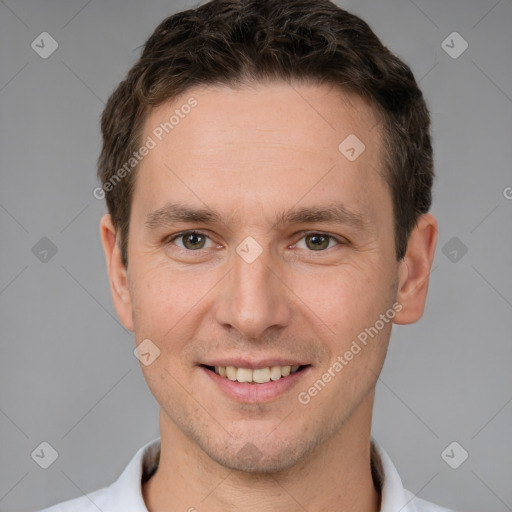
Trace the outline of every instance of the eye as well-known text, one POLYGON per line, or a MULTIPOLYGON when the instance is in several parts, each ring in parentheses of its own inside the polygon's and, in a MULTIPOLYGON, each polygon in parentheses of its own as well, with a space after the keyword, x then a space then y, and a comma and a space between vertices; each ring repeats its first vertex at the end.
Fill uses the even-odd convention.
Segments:
POLYGON ((204 249, 210 247, 205 247, 206 240, 210 238, 201 232, 195 231, 188 231, 173 236, 165 241, 168 243, 172 242, 173 243, 182 249, 192 251, 204 249), (180 240, 181 238, 183 245, 176 244, 174 240, 180 240))
MULTIPOLYGON (((211 248, 215 246, 208 236, 200 231, 193 230, 173 235, 165 240, 165 243, 172 243, 181 249, 191 252, 197 252, 201 250, 211 248), (206 245, 209 239, 211 246, 206 245), (181 244, 176 242, 181 240, 181 244)), ((316 252, 323 252, 337 245, 347 245, 348 241, 326 234, 318 232, 304 232, 302 238, 295 244, 298 248, 316 252), (305 247, 299 245, 303 239, 305 247)))
POLYGON ((322 252, 332 247, 331 242, 334 241, 338 245, 342 245, 345 243, 341 240, 337 240, 334 236, 316 232, 310 232, 302 234, 306 235, 302 237, 296 245, 299 246, 299 242, 302 240, 305 240, 305 248, 317 252, 322 252))

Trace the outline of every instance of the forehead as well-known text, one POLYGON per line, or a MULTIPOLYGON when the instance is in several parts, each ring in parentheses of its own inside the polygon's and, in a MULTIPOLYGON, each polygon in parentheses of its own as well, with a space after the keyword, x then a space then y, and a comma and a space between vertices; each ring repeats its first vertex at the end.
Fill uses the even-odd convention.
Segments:
MULTIPOLYGON (((221 150, 232 142, 249 144, 268 143, 294 145, 317 151, 336 151, 340 142, 350 135, 355 135, 373 151, 380 143, 379 116, 366 100, 354 93, 329 85, 302 85, 279 82, 263 84, 254 84, 235 89, 225 85, 193 87, 179 96, 152 109, 145 121, 143 135, 151 135, 159 142, 164 139, 178 138, 179 145, 185 144, 190 151, 196 148, 209 149, 208 155, 216 149, 221 150)), ((172 145, 172 140, 167 140, 167 144, 172 145)))
MULTIPOLYGON (((136 195, 145 202, 145 213, 175 199, 200 207, 206 203, 221 212, 223 205, 232 210, 236 199, 253 212, 264 203, 263 194, 268 205, 291 206, 304 198, 304 203, 335 202, 340 198, 355 210, 361 211, 383 200, 371 196, 371 192, 381 196, 384 182, 379 174, 383 172, 381 136, 377 115, 371 106, 357 95, 326 85, 293 85, 282 82, 234 89, 227 86, 196 87, 152 110, 146 119, 141 140, 152 140, 155 146, 142 161, 137 172, 134 202, 136 195)), ((233 212, 225 209, 226 217, 233 212)))

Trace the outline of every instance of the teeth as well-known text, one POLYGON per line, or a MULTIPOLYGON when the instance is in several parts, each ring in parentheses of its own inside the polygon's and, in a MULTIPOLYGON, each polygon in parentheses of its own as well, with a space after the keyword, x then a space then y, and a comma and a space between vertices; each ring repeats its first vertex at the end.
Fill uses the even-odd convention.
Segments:
POLYGON ((215 366, 214 368, 216 373, 222 377, 228 378, 233 381, 255 383, 263 384, 271 381, 276 381, 283 377, 286 377, 298 371, 299 365, 286 365, 284 366, 275 366, 255 369, 239 368, 231 366, 224 367, 222 366, 215 366))
POLYGON ((236 374, 236 380, 239 382, 252 382, 253 380, 253 372, 251 369, 239 368, 238 367, 236 374))
POLYGON ((236 368, 232 366, 228 366, 227 368, 226 366, 226 374, 227 378, 233 381, 237 380, 237 370, 236 368))
POLYGON ((267 366, 267 368, 258 369, 254 369, 252 372, 252 380, 257 383, 265 383, 270 381, 270 370, 267 366))
POLYGON ((270 370, 270 379, 273 381, 280 379, 282 375, 281 374, 281 367, 279 366, 272 366, 270 370))

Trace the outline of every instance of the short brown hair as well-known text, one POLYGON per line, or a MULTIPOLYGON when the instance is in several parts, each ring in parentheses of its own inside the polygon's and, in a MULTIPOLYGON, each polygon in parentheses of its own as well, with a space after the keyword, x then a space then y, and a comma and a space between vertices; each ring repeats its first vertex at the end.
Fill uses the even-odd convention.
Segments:
MULTIPOLYGON (((384 178, 390 188, 393 204, 396 260, 401 260, 405 254, 409 236, 419 216, 430 209, 432 184, 434 176, 429 113, 422 94, 409 67, 387 49, 364 21, 327 0, 212 0, 202 6, 175 14, 162 21, 147 41, 141 56, 109 98, 101 118, 103 145, 98 162, 98 175, 104 187, 140 146, 141 131, 150 109, 181 94, 193 86, 221 84, 235 87, 250 82, 258 83, 275 80, 312 82, 319 84, 330 84, 355 93, 368 100, 382 118, 383 148, 386 155, 384 178)), ((118 232, 123 263, 127 265, 128 232, 136 168, 105 193, 109 213, 118 232)))

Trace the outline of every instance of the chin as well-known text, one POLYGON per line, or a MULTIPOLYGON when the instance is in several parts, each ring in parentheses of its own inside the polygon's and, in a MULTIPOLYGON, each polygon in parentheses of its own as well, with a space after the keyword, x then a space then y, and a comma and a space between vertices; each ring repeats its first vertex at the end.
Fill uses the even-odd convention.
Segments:
POLYGON ((313 441, 309 443, 302 437, 296 439, 278 440, 271 442, 267 439, 252 442, 250 435, 246 441, 237 442, 236 446, 232 443, 223 446, 219 445, 211 446, 200 444, 204 452, 214 461, 225 468, 238 472, 256 474, 269 474, 282 472, 290 469, 305 459, 313 450, 316 445, 313 441))

